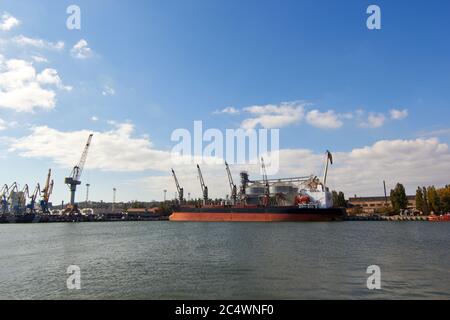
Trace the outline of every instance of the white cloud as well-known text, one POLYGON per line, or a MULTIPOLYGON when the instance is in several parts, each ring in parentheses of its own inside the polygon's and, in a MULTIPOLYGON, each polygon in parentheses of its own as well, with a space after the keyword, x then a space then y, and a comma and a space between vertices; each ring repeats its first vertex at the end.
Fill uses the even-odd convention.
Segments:
POLYGON ((63 85, 62 81, 58 74, 58 73, 55 69, 47 68, 37 75, 37 81, 42 84, 48 84, 56 86, 57 88, 62 90, 71 91, 73 87, 63 85))
POLYGON ((386 118, 383 113, 370 113, 366 120, 365 120, 359 123, 361 127, 374 128, 378 128, 383 126, 385 122, 386 118))
POLYGON ((223 109, 215 111, 214 114, 226 114, 235 115, 240 114, 240 111, 237 109, 233 107, 227 107, 223 109))
POLYGON ((47 63, 49 62, 48 59, 42 56, 39 56, 35 55, 31 57, 33 60, 34 61, 37 63, 47 63))
POLYGON ((24 47, 34 47, 39 49, 43 49, 60 51, 64 49, 64 42, 60 41, 59 41, 55 43, 46 41, 47 40, 32 38, 26 37, 22 35, 13 38, 12 41, 17 44, 24 47))
POLYGON ((113 129, 105 132, 93 132, 85 130, 67 132, 61 131, 45 126, 34 127, 30 135, 22 138, 13 140, 10 146, 11 150, 16 150, 22 157, 31 158, 48 158, 54 161, 58 165, 65 168, 71 168, 75 164, 73 159, 78 159, 85 143, 90 133, 94 134, 92 145, 87 163, 88 168, 110 171, 124 172, 162 169, 164 170, 168 169, 167 160, 171 153, 153 149, 150 140, 143 138, 136 138, 132 136, 135 127, 129 123, 116 124, 113 129))
POLYGON ((91 121, 96 122, 100 119, 96 116, 92 116, 91 119, 91 121))
POLYGON ((273 105, 251 106, 243 109, 245 112, 250 113, 253 117, 246 119, 241 123, 241 127, 245 129, 255 129, 258 125, 264 128, 280 128, 300 122, 304 116, 304 110, 305 104, 296 102, 286 102, 279 105, 273 105))
POLYGON ((318 110, 310 110, 306 115, 306 121, 312 126, 324 129, 336 129, 342 127, 343 123, 339 118, 339 116, 332 110, 325 112, 321 112, 318 110))
POLYGON ((382 195, 382 181, 386 180, 391 188, 398 182, 405 184, 408 192, 413 194, 417 186, 428 185, 441 185, 448 184, 448 176, 441 174, 450 170, 450 154, 448 145, 440 142, 436 139, 419 139, 415 140, 387 140, 379 141, 371 146, 355 149, 348 153, 336 153, 334 159, 337 166, 331 170, 330 182, 334 188, 345 190, 348 196, 359 195, 382 195))
POLYGON ((56 101, 56 94, 52 86, 61 89, 70 90, 70 87, 63 86, 62 82, 56 70, 52 69, 46 69, 40 73, 37 72, 32 63, 23 60, 15 59, 8 60, 0 55, 0 108, 12 109, 18 112, 32 112, 35 108, 48 109, 54 108, 56 101))
POLYGON ((8 31, 17 26, 20 24, 20 21, 16 18, 8 13, 4 12, 1 17, 0 20, 0 30, 4 31, 8 31))
POLYGON ((102 92, 102 95, 105 96, 110 96, 115 95, 115 91, 112 87, 108 86, 105 86, 102 92))
POLYGON ((0 131, 2 131, 6 129, 7 129, 7 124, 4 120, 0 118, 0 131))
POLYGON ((75 44, 71 50, 71 52, 72 56, 78 59, 86 59, 90 58, 94 56, 94 53, 92 49, 88 46, 88 42, 86 40, 82 39, 77 43, 75 44))
POLYGON ((406 109, 402 110, 392 109, 390 111, 390 116, 392 120, 401 120, 407 117, 408 115, 408 110, 406 109))
POLYGON ((439 129, 430 131, 423 131, 418 134, 418 136, 423 137, 436 137, 450 135, 450 128, 441 128, 443 129, 439 129))

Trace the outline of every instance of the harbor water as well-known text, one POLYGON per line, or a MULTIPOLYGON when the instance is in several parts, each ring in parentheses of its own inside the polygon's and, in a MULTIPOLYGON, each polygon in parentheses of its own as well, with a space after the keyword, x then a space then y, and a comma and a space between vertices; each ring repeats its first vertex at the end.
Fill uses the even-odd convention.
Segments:
POLYGON ((177 223, 163 221, 159 222, 125 222, 0 225, 0 299, 450 299, 450 256, 449 251, 450 223, 412 222, 350 222, 328 223, 177 223), (381 290, 368 290, 367 285, 367 266, 376 265, 381 268, 381 290), (68 277, 67 268, 71 265, 79 266, 81 273, 81 290, 68 290, 66 283, 68 277))

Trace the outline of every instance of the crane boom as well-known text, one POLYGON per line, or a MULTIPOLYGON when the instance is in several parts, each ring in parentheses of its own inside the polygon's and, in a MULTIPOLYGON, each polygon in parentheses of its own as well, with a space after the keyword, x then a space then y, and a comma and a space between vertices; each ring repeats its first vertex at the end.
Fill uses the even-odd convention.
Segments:
POLYGON ((328 172, 329 164, 333 164, 333 157, 330 151, 328 149, 326 152, 326 162, 324 175, 323 180, 323 184, 324 188, 326 188, 327 176, 328 172))
POLYGON ((6 196, 8 192, 9 186, 5 184, 1 189, 0 191, 0 195, 1 199, 0 198, 1 204, 1 210, 2 214, 5 214, 8 208, 8 205, 7 196, 6 196))
POLYGON ((53 180, 51 180, 51 169, 49 169, 49 170, 44 188, 42 191, 43 195, 43 200, 47 202, 49 201, 50 196, 52 192, 53 186, 53 180))
POLYGON ((203 177, 201 170, 199 165, 197 164, 198 173, 202 190, 203 196, 203 200, 205 205, 207 202, 209 197, 208 194, 208 188, 205 183, 203 177))
POLYGON ((265 165, 263 157, 261 157, 261 168, 262 170, 263 180, 265 187, 266 190, 265 191, 266 195, 269 195, 270 193, 269 187, 269 183, 268 179, 265 165))
POLYGON ((79 181, 80 181, 81 176, 87 157, 90 145, 92 140, 93 134, 90 134, 90 135, 86 144, 84 150, 80 159, 78 163, 74 168, 71 175, 74 180, 79 181))
POLYGON ((184 190, 180 185, 179 183, 176 175, 174 169, 172 169, 172 173, 176 186, 179 197, 180 205, 183 202, 184 198, 184 190))
POLYGON ((234 205, 236 204, 237 196, 237 188, 235 184, 234 183, 229 166, 227 162, 225 162, 226 169, 228 177, 231 193, 232 204, 234 205))
POLYGON ((77 165, 73 169, 69 178, 65 178, 65 183, 69 186, 71 193, 70 208, 68 208, 70 212, 79 212, 75 204, 75 198, 76 186, 81 184, 80 178, 85 164, 90 146, 92 140, 93 134, 90 134, 84 149, 81 157, 77 165))

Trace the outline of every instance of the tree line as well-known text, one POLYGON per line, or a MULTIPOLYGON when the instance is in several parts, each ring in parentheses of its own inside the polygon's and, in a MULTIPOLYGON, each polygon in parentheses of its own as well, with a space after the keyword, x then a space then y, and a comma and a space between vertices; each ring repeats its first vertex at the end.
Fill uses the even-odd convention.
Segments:
POLYGON ((432 213, 438 214, 439 213, 445 213, 450 212, 450 185, 446 185, 445 187, 436 189, 435 186, 423 187, 418 187, 416 193, 416 206, 417 210, 421 211, 424 215, 428 215, 432 213))
MULTIPOLYGON (((432 213, 438 214, 443 213, 450 212, 450 185, 447 185, 442 188, 436 188, 435 186, 423 187, 418 187, 416 191, 415 202, 416 200, 416 209, 424 215, 428 215, 432 213)), ((396 187, 390 192, 390 198, 393 210, 398 213, 402 210, 406 210, 408 206, 408 202, 404 186, 400 183, 397 183, 396 187)))

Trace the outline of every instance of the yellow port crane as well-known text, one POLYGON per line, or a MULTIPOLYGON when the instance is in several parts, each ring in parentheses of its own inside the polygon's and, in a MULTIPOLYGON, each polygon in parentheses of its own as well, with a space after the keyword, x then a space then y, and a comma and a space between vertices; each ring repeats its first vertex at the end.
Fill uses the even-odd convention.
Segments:
POLYGON ((75 199, 76 187, 81 184, 80 178, 87 158, 89 148, 92 140, 93 134, 90 134, 79 162, 73 169, 71 173, 70 177, 65 178, 65 182, 69 187, 71 194, 70 203, 66 210, 67 213, 79 213, 78 207, 75 203, 75 199))
POLYGON ((46 182, 43 190, 42 191, 42 198, 40 202, 40 206, 43 213, 49 213, 49 200, 53 190, 54 182, 52 178, 51 180, 51 169, 49 169, 46 182))

